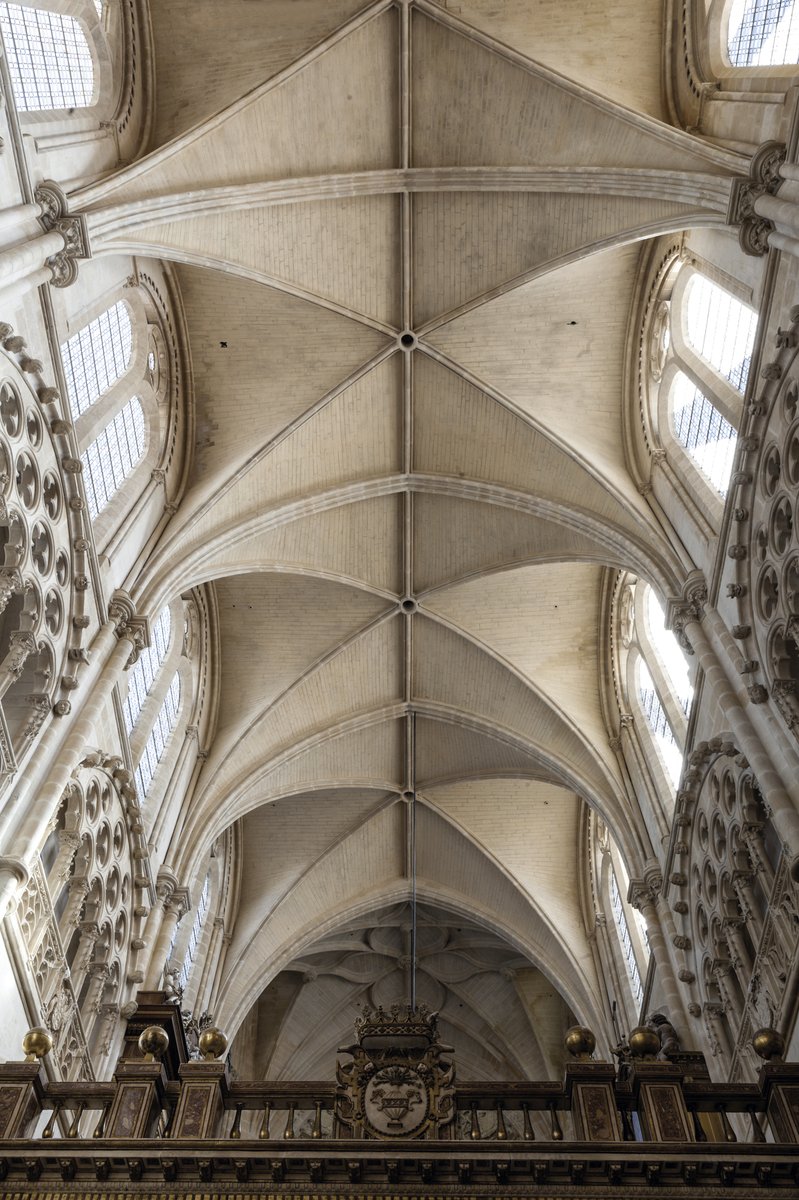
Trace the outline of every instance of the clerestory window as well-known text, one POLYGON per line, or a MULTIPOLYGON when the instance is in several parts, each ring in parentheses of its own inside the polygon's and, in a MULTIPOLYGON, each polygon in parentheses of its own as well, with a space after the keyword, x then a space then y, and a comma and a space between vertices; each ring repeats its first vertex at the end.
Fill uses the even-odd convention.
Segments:
POLYGON ((93 520, 100 514, 143 457, 145 450, 145 419, 143 409, 138 397, 133 397, 106 426, 81 456, 88 509, 93 520))
POLYGON ((192 969, 199 949, 200 940, 210 901, 211 877, 209 872, 205 878, 195 917, 190 934, 178 982, 181 988, 185 989, 188 984, 192 969))
POLYGON ((136 662, 128 674, 128 691, 124 706, 125 722, 128 733, 132 732, 137 723, 146 699, 152 688, 158 673, 166 657, 169 648, 171 629, 171 615, 168 605, 162 611, 152 627, 150 645, 142 650, 136 662))
POLYGON ((94 404, 106 391, 124 375, 130 366, 133 340, 132 323, 127 305, 120 300, 62 344, 61 349, 71 410, 74 417, 78 417, 94 404))
POLYGON ((80 24, 74 17, 38 8, 8 3, 0 3, 0 23, 16 106, 19 111, 66 110, 91 106, 94 99, 95 71, 88 40, 80 24))
POLYGON ((170 735, 177 722, 181 698, 181 685, 179 672, 176 670, 163 702, 155 720, 135 773, 139 797, 143 798, 147 796, 158 766, 166 749, 170 735))
POLYGON ((730 63, 736 67, 779 65, 799 62, 799 14, 795 0, 733 0, 729 9, 727 51, 730 63))
POLYGON ((687 452, 693 464, 721 497, 726 496, 733 464, 737 434, 734 428, 696 385, 681 371, 675 375, 672 391, 672 419, 674 436, 687 452))
POLYGON ((666 389, 670 428, 673 437, 685 451, 694 469, 720 500, 726 496, 732 470, 737 438, 736 422, 749 375, 757 327, 757 313, 729 291, 689 266, 681 270, 670 306, 668 320, 663 326, 659 350, 666 389))

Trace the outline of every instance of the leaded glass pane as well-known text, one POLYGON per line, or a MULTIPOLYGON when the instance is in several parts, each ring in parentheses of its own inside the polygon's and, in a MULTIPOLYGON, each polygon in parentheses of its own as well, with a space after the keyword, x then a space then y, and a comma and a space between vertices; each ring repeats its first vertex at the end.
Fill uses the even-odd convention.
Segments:
POLYGON ((639 677, 639 701, 650 729, 664 760, 668 776, 675 788, 679 781, 682 765, 682 754, 655 687, 654 681, 648 668, 641 660, 638 665, 639 677))
POLYGON ((168 650, 171 630, 171 617, 169 608, 165 606, 151 630, 151 645, 142 650, 136 662, 128 674, 128 691, 124 706, 125 722, 129 734, 135 727, 147 696, 151 690, 159 669, 166 656, 168 650))
POLYGON ((799 63, 799 14, 794 0, 733 0, 730 11, 728 30, 728 54, 732 66, 772 65, 799 63))
POLYGON ((207 913, 210 897, 210 872, 205 879, 194 922, 190 934, 186 952, 178 981, 181 988, 185 988, 188 983, 193 965, 198 951, 204 921, 207 913))
POLYGON ((635 956, 627 920, 615 873, 611 867, 610 876, 610 894, 611 904, 620 944, 625 963, 627 969, 636 1006, 640 1008, 643 998, 643 985, 635 956))
POLYGON ((757 325, 757 314, 726 291, 704 277, 696 275, 692 278, 687 289, 685 313, 687 340, 704 359, 739 391, 743 392, 748 376, 757 325))
POLYGON ((120 301, 92 321, 61 346, 61 350, 72 414, 75 418, 84 412, 128 370, 132 351, 132 327, 127 305, 120 301))
POLYGON ((89 512, 93 520, 98 516, 143 456, 145 443, 145 418, 140 402, 135 396, 119 412, 81 456, 84 470, 83 475, 89 512))
POLYGON ((733 427, 695 385, 683 373, 678 373, 675 380, 672 396, 673 427, 676 438, 686 450, 696 466, 721 496, 726 496, 733 463, 737 433, 733 427))
POLYGON ((0 3, 0 23, 16 106, 21 111, 68 109, 90 106, 93 102, 94 84, 94 68, 87 38, 77 20, 71 16, 16 4, 0 3))
POLYGON ((163 703, 156 718, 136 770, 136 778, 139 797, 143 798, 147 795, 158 765, 163 755, 171 733, 176 723, 180 705, 181 687, 179 673, 176 672, 171 682, 163 703))
POLYGON ((665 614, 652 587, 647 589, 647 618, 651 637, 671 688, 685 714, 689 713, 693 696, 693 688, 690 682, 687 661, 674 634, 665 628, 665 614))

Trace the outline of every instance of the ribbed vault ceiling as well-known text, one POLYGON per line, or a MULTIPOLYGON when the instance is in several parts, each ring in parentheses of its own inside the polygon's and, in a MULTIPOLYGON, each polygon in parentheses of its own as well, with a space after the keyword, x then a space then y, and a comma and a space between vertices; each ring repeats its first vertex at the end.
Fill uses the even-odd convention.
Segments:
MULTIPOLYGON (((410 885, 405 790, 418 793, 419 891, 441 929, 459 919, 561 994, 537 1034, 545 1042, 567 1010, 595 1023, 602 1002, 578 890, 585 800, 599 808, 629 853, 648 855, 640 815, 630 809, 602 710, 599 621, 604 568, 624 565, 672 591, 682 570, 626 466, 622 401, 627 333, 641 237, 689 225, 723 223, 734 157, 616 104, 619 99, 658 113, 659 25, 631 4, 642 52, 635 85, 601 51, 588 57, 563 32, 559 5, 460 3, 460 19, 434 3, 196 0, 153 7, 162 96, 155 133, 163 148, 83 194, 94 245, 106 252, 159 253, 178 265, 196 400, 196 455, 188 494, 152 559, 139 599, 154 608, 190 585, 216 581, 222 666, 218 729, 173 858, 184 872, 233 819, 244 821, 240 913, 227 959, 218 1017, 235 1031, 279 971, 306 973, 345 928, 362 939, 392 911, 402 925, 410 885), (208 36, 218 53, 194 62, 208 36), (543 65, 532 63, 538 21, 543 65)), ((579 5, 603 45, 614 35, 603 4, 579 5)), ((282 1070, 317 1070, 324 1047, 314 1042, 302 1062, 275 1050, 282 1070)), ((473 1040, 486 1016, 484 999, 471 998, 463 1036, 473 1040)), ((344 1014, 358 999, 352 989, 340 998, 344 1014)))

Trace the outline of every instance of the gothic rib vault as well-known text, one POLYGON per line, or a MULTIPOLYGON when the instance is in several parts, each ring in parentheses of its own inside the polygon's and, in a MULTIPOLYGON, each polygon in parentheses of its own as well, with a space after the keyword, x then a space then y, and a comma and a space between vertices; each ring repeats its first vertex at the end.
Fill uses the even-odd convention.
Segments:
POLYGON ((100 280, 106 256, 160 257, 175 265, 193 406, 178 433, 195 447, 186 489, 160 540, 129 569, 136 610, 154 616, 168 600, 206 582, 215 585, 215 715, 198 778, 173 830, 160 820, 152 856, 182 883, 196 877, 216 838, 239 821, 238 893, 213 1015, 234 1039, 243 1072, 318 1077, 362 1000, 390 1003, 407 988, 410 801, 414 797, 422 936, 420 998, 441 1009, 444 1035, 463 1047, 462 1072, 507 1078, 556 1076, 563 1029, 573 1017, 594 1027, 607 1053, 610 1021, 585 889, 588 809, 599 812, 635 876, 656 865, 668 832, 640 810, 616 747, 608 637, 612 576, 619 568, 652 583, 662 599, 679 595, 695 563, 649 502, 630 429, 637 330, 632 327, 644 240, 690 228, 724 228, 734 179, 747 175, 749 158, 663 123, 659 4, 592 5, 582 39, 574 33, 584 5, 472 0, 310 0, 269 4, 269 33, 249 0, 174 0, 150 5, 157 91, 149 155, 69 192, 70 211, 84 214, 95 260, 81 267, 83 281, 100 280))
MULTIPOLYGON (((565 1008, 600 1030, 607 1020, 577 882, 583 875, 585 803, 599 810, 637 870, 652 858, 651 834, 626 792, 602 702, 608 674, 598 649, 607 567, 622 567, 651 580, 664 596, 678 592, 687 568, 669 544, 626 465, 623 405, 630 310, 642 237, 698 224, 722 225, 739 156, 656 122, 529 60, 531 23, 517 5, 494 30, 485 5, 460 6, 464 22, 438 4, 304 5, 265 75, 236 39, 238 8, 230 13, 230 49, 244 57, 240 75, 218 69, 200 93, 186 85, 192 43, 181 53, 171 41, 180 5, 154 6, 156 50, 176 57, 175 87, 187 111, 170 106, 167 76, 155 126, 165 143, 142 160, 72 195, 72 206, 87 213, 94 252, 156 255, 177 261, 196 401, 196 456, 188 493, 134 589, 138 606, 153 612, 175 592, 213 579, 217 588, 221 677, 217 729, 193 799, 166 857, 178 877, 187 876, 217 835, 240 818, 243 852, 239 906, 216 1009, 217 1019, 235 1034, 279 970, 305 971, 341 928, 363 930, 409 897, 405 791, 417 794, 419 894, 440 929, 461 921, 485 931, 507 968, 482 995, 446 989, 451 1034, 488 1039, 498 1011, 507 1011, 508 963, 549 984, 552 1028, 563 1025, 565 1008)), ((345 986, 339 969, 329 971, 341 1012, 374 993, 376 975, 357 971, 345 986)), ((498 1050, 496 1073, 550 1073, 559 1065, 543 1052, 522 1066, 503 1057, 498 1050)), ((319 1046, 282 1063, 288 1075, 320 1070, 319 1046)), ((659 89, 639 71, 636 102, 659 89)))

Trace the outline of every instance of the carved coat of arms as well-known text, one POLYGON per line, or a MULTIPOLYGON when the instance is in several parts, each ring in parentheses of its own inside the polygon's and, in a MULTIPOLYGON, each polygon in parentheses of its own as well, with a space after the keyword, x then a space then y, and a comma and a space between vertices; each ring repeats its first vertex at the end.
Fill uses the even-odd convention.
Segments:
POLYGON ((390 1010, 367 1010, 357 1024, 358 1043, 341 1050, 353 1057, 350 1063, 337 1063, 338 1089, 336 1111, 338 1120, 350 1136, 376 1138, 411 1137, 437 1137, 440 1129, 454 1119, 454 1067, 440 1056, 449 1050, 437 1041, 436 1013, 394 1005, 390 1010))

